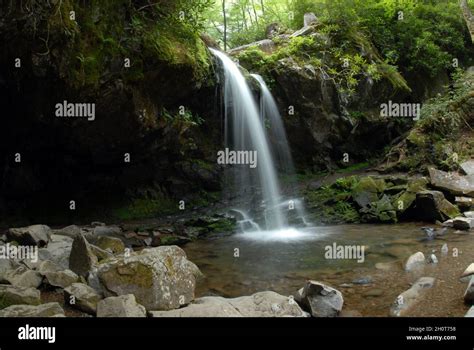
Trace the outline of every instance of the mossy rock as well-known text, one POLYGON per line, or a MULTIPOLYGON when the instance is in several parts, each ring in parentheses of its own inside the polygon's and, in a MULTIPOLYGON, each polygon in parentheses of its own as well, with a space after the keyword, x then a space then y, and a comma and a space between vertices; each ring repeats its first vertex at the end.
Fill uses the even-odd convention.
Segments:
POLYGON ((367 207, 371 203, 378 201, 379 196, 378 194, 384 190, 386 186, 381 182, 384 180, 375 180, 371 177, 363 177, 354 187, 352 191, 352 196, 355 202, 362 208, 367 207))

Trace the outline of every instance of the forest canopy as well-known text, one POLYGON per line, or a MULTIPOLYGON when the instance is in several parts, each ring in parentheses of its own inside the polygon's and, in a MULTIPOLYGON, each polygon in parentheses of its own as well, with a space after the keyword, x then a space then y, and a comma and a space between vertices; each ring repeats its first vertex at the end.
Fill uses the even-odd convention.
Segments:
MULTIPOLYGON (((218 42, 223 49, 229 49, 266 39, 269 26, 275 26, 280 33, 291 32, 302 28, 305 13, 314 13, 326 30, 333 33, 346 32, 352 28, 365 34, 372 42, 387 63, 398 67, 403 71, 409 72, 414 71, 434 75, 451 66, 454 59, 461 61, 469 60, 466 47, 472 45, 468 29, 462 15, 459 0, 247 0, 213 0, 207 10, 206 32, 218 42)), ((470 0, 469 5, 473 7, 474 1, 470 0)))

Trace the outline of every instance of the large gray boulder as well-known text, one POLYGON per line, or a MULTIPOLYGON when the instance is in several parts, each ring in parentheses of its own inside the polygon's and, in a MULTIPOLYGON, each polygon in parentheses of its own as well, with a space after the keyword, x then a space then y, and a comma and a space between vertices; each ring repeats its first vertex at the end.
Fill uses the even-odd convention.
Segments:
POLYGON ((64 295, 65 303, 77 309, 90 314, 95 315, 97 311, 97 304, 104 298, 92 288, 86 284, 80 283, 73 283, 68 287, 64 289, 64 295))
POLYGON ((38 272, 46 278, 45 282, 51 286, 56 287, 65 288, 78 281, 80 277, 72 271, 68 269, 64 270, 58 265, 53 262, 49 261, 44 261, 40 263, 38 268, 38 272))
POLYGON ((97 305, 97 317, 146 317, 146 309, 141 305, 137 303, 134 295, 130 294, 126 295, 122 295, 117 297, 109 297, 100 301, 97 305))
POLYGON ((48 244, 51 234, 51 230, 48 226, 44 225, 33 225, 28 227, 16 228, 9 228, 7 235, 10 240, 15 241, 22 245, 30 245, 42 247, 48 244))
POLYGON ((184 308, 168 311, 153 311, 149 312, 150 316, 155 317, 306 317, 307 315, 298 305, 293 299, 276 293, 271 291, 266 291, 243 297, 228 299, 221 297, 205 297, 197 299, 192 303, 184 308))
POLYGON ((0 317, 65 317, 64 311, 60 305, 56 301, 51 303, 43 304, 37 306, 27 305, 13 305, 1 310, 0 311, 0 317))
POLYGON ((344 300, 341 292, 320 282, 310 280, 306 282, 305 286, 296 293, 295 299, 300 305, 314 317, 334 317, 338 316, 342 309, 344 300))
POLYGON ((4 308, 13 305, 23 304, 36 305, 40 304, 41 300, 40 291, 34 288, 17 287, 9 285, 0 285, 0 308, 4 308))
POLYGON ((446 191, 456 196, 463 196, 474 197, 474 175, 463 176, 453 173, 449 173, 432 168, 430 168, 429 171, 431 180, 431 184, 435 187, 446 191))
POLYGON ((46 247, 40 248, 38 254, 40 260, 49 260, 59 265, 63 269, 69 269, 69 259, 71 252, 73 241, 73 239, 69 237, 60 235, 52 235, 50 241, 46 247))
POLYGON ((93 252, 93 250, 91 246, 84 236, 85 235, 79 234, 74 238, 70 255, 69 260, 69 268, 74 272, 80 276, 87 278, 91 270, 98 264, 98 260, 97 256, 93 252))
POLYGON ((422 299, 426 291, 434 286, 435 282, 435 279, 431 277, 422 277, 415 282, 410 289, 405 291, 399 295, 392 305, 390 311, 390 316, 394 317, 405 316, 411 309, 415 305, 422 299))
POLYGON ((138 302, 143 305, 149 310, 170 310, 189 304, 194 298, 194 292, 196 284, 196 280, 201 274, 197 266, 188 260, 184 251, 176 246, 163 246, 161 247, 145 249, 139 252, 134 252, 128 257, 121 255, 100 265, 95 273, 98 279, 98 283, 103 289, 106 296, 134 294, 138 302))
POLYGON ((41 285, 43 280, 43 276, 39 272, 31 270, 25 266, 21 265, 14 269, 7 272, 4 277, 11 285, 19 287, 32 288, 37 288, 41 285))

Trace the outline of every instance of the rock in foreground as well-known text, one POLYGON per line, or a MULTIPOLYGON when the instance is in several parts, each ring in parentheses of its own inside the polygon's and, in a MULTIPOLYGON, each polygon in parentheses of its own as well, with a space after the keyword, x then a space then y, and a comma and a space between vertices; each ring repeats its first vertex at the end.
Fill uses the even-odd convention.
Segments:
POLYGON ((188 304, 194 299, 194 293, 197 277, 201 275, 198 267, 188 260, 183 250, 176 246, 165 246, 161 247, 145 249, 140 252, 133 253, 128 257, 122 255, 105 263, 100 265, 97 271, 98 283, 104 290, 105 296, 113 296, 131 294, 135 295, 137 301, 149 310, 168 310, 175 309, 188 304))
POLYGON ((334 317, 338 316, 342 309, 344 301, 341 292, 320 282, 312 281, 307 281, 306 285, 303 288, 299 290, 295 300, 302 305, 304 309, 311 313, 312 317, 334 317))
POLYGON ((146 317, 146 312, 145 308, 141 305, 137 303, 134 295, 129 294, 116 297, 110 297, 102 300, 98 303, 97 308, 97 317, 146 317))
POLYGON ((180 309, 168 311, 150 311, 151 317, 305 317, 306 315, 293 299, 281 295, 271 291, 257 293, 250 296, 228 299, 221 297, 205 297, 197 299, 191 304, 186 307, 180 309))
POLYGON ((64 311, 61 306, 56 302, 35 306, 29 305, 14 305, 6 308, 0 311, 0 317, 64 317, 64 311))

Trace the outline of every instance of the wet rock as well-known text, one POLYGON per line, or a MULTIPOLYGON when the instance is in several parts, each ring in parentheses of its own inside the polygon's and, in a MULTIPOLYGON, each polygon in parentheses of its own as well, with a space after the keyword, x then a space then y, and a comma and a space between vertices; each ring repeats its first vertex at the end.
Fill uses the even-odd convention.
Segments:
POLYGON ((426 291, 434 286, 435 282, 435 279, 431 277, 422 277, 413 284, 411 288, 400 294, 394 302, 390 310, 390 316, 394 317, 405 316, 411 309, 415 305, 422 299, 426 291))
POLYGON ((472 305, 473 303, 474 305, 474 277, 471 277, 467 288, 464 295, 464 302, 472 305))
POLYGON ((391 271, 395 269, 396 269, 396 265, 393 263, 386 263, 380 262, 375 264, 376 269, 383 271, 391 271))
POLYGON ((80 234, 74 238, 69 259, 69 268, 74 272, 80 276, 87 278, 89 272, 92 268, 98 264, 98 258, 94 254, 92 248, 83 235, 80 234))
POLYGON ((155 317, 305 317, 306 315, 296 302, 285 296, 269 291, 264 292, 260 292, 250 296, 245 296, 232 299, 228 299, 221 297, 205 297, 197 299, 188 306, 176 310, 166 311, 153 311, 149 312, 150 316, 155 317))
POLYGON ((338 316, 342 309, 344 301, 341 292, 320 282, 314 281, 307 281, 305 286, 298 291, 297 295, 295 295, 295 300, 314 317, 334 317, 338 316))
POLYGON ((39 249, 38 254, 40 260, 49 260, 57 264, 63 268, 61 269, 69 269, 69 259, 71 252, 73 240, 72 238, 66 236, 56 235, 52 235, 47 247, 39 249))
POLYGON ((102 300, 98 302, 97 307, 97 317, 146 317, 146 309, 142 305, 138 304, 136 300, 134 295, 130 294, 126 295, 122 295, 117 297, 109 297, 102 300))
POLYGON ((463 196, 474 197, 474 177, 470 176, 461 176, 457 174, 453 173, 449 173, 432 168, 429 169, 431 183, 433 186, 441 189, 451 193, 456 196, 463 196))
POLYGON ((425 257, 423 253, 421 252, 417 252, 409 257, 405 265, 405 271, 412 271, 420 268, 424 266, 425 261, 425 257))
POLYGON ((34 288, 17 287, 9 285, 0 285, 0 308, 4 308, 13 305, 25 304, 34 305, 39 305, 41 302, 40 291, 34 288))
POLYGON ((456 217, 453 221, 453 228, 459 230, 469 230, 473 228, 474 228, 474 218, 468 218, 460 217, 456 217))
POLYGON ((0 311, 0 317, 65 317, 64 311, 58 302, 54 302, 36 306, 28 305, 16 305, 10 306, 0 311))
POLYGON ((466 175, 474 175, 474 160, 470 160, 465 162, 464 162, 460 164, 460 167, 466 175))
POLYGON ((97 304, 104 298, 92 288, 86 284, 80 283, 73 283, 68 287, 64 289, 64 297, 65 303, 77 309, 90 314, 95 315, 97 311, 97 304))
POLYGON ((460 278, 461 281, 464 282, 469 282, 469 281, 474 274, 474 263, 471 263, 462 274, 460 278))
POLYGON ((125 246, 122 240, 118 238, 106 236, 100 236, 102 237, 98 237, 96 241, 94 242, 96 246, 104 250, 107 250, 114 254, 116 254, 123 253, 125 249, 125 246))
POLYGON ((373 283, 373 279, 369 276, 368 277, 364 277, 358 278, 352 281, 353 284, 362 285, 370 284, 373 283))
POLYGON ((436 191, 422 191, 416 194, 416 204, 418 215, 418 219, 426 221, 430 221, 434 222, 438 220, 442 222, 460 215, 460 213, 456 207, 446 200, 442 192, 436 191))
POLYGON ((438 259, 435 254, 431 254, 428 259, 427 258, 428 263, 432 264, 436 264, 438 263, 438 259))
POLYGON ((38 288, 41 284, 43 280, 42 276, 39 272, 31 270, 24 266, 20 266, 6 273, 4 278, 13 286, 29 288, 38 288))
POLYGON ((138 302, 143 305, 149 310, 170 310, 190 303, 194 298, 196 280, 201 274, 198 268, 186 258, 184 251, 176 246, 164 246, 155 248, 148 248, 132 254, 128 257, 120 256, 101 264, 96 272, 99 282, 107 296, 134 294, 138 302))
POLYGON ((16 228, 9 228, 7 235, 10 240, 18 242, 21 245, 32 245, 40 247, 47 245, 50 239, 51 235, 51 230, 48 226, 44 225, 33 225, 28 227, 16 228))
POLYGON ((384 293, 384 291, 380 289, 371 289, 365 292, 364 292, 363 296, 366 297, 372 298, 375 297, 379 297, 383 295, 384 293))

